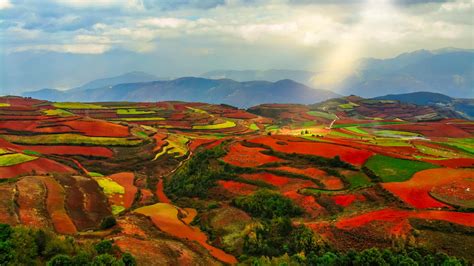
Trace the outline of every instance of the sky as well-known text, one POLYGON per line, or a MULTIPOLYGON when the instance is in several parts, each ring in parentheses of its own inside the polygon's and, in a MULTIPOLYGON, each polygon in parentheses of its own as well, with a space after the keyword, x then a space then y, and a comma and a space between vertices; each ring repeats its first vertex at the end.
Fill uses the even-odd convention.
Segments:
MULTIPOLYGON (((436 49, 445 47, 474 48, 473 24, 474 0, 0 0, 0 84, 2 92, 19 92, 48 87, 62 89, 74 87, 97 78, 117 75, 131 71, 143 71, 161 77, 175 77, 197 75, 208 71, 220 69, 298 69, 317 71, 330 69, 342 76, 351 72, 359 59, 364 57, 385 58, 393 57, 401 53, 422 49, 436 49)), ((324 84, 332 84, 336 76, 322 75, 315 81, 324 84)))

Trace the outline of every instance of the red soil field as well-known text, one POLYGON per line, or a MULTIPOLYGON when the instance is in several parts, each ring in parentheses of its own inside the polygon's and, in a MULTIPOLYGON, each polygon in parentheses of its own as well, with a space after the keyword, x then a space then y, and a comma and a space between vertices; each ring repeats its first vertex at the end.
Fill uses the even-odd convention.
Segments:
POLYGON ((12 106, 30 106, 38 104, 45 102, 44 100, 39 100, 30 98, 26 98, 13 96, 5 96, 7 97, 2 97, 0 98, 0 102, 4 103, 8 103, 12 106))
POLYGON ((282 145, 277 142, 282 142, 275 137, 258 137, 250 140, 250 142, 258 143, 266 145, 279 152, 292 153, 306 154, 320 156, 328 158, 332 158, 336 156, 340 156, 341 160, 353 164, 358 165, 362 165, 373 153, 369 151, 357 149, 349 147, 325 143, 302 141, 288 141, 286 145, 282 145))
POLYGON ((249 119, 256 118, 257 116, 253 114, 246 112, 242 110, 237 110, 234 112, 223 113, 222 116, 225 117, 237 119, 249 119))
POLYGON ((73 234, 77 232, 77 230, 74 224, 71 219, 68 215, 65 208, 65 193, 62 187, 51 177, 42 176, 38 179, 42 180, 45 185, 47 190, 46 207, 55 229, 57 233, 64 234, 73 234))
POLYGON ((346 207, 352 204, 353 202, 358 201, 363 201, 366 199, 361 195, 337 195, 332 197, 335 203, 341 206, 346 207))
POLYGON ((447 211, 416 211, 400 210, 387 208, 387 209, 378 210, 347 218, 344 218, 336 222, 336 227, 340 229, 350 229, 362 226, 374 221, 381 221, 391 223, 392 227, 390 231, 391 233, 396 234, 402 229, 409 218, 417 218, 431 220, 440 220, 459 224, 467 226, 474 226, 474 213, 453 212, 447 211))
POLYGON ((67 126, 55 125, 53 124, 50 126, 45 127, 41 122, 41 120, 25 120, 21 121, 17 120, 13 120, 11 121, 0 121, 0 129, 15 131, 27 132, 46 133, 68 133, 75 132, 75 130, 67 126))
POLYGON ((462 129, 457 127, 453 124, 449 124, 441 122, 434 123, 426 123, 406 124, 388 125, 384 125, 378 126, 379 129, 383 129, 404 131, 413 132, 421 134, 427 137, 440 137, 463 138, 467 138, 472 137, 472 134, 462 129))
POLYGON ((101 120, 95 120, 89 119, 87 120, 78 120, 62 122, 62 124, 69 126, 74 129, 88 136, 105 137, 126 137, 130 135, 128 127, 101 120))
POLYGON ((10 166, 0 167, 0 179, 6 178, 10 178, 15 177, 21 175, 29 174, 33 173, 33 170, 36 174, 59 173, 74 173, 76 171, 69 167, 48 159, 44 158, 38 158, 38 159, 10 166))
POLYGON ((470 190, 474 184, 474 180, 464 179, 465 180, 451 182, 447 184, 439 186, 434 187, 431 191, 431 195, 438 198, 439 196, 443 200, 454 205, 459 205, 464 207, 466 205, 472 205, 474 202, 474 193, 470 190))
POLYGON ((245 147, 240 143, 236 143, 230 146, 228 154, 223 158, 224 161, 230 164, 243 167, 255 167, 266 163, 275 162, 280 162, 284 160, 282 160, 276 157, 270 156, 261 153, 259 152, 265 150, 262 148, 257 148, 245 147))
POLYGON ((15 149, 20 152, 24 150, 30 150, 38 152, 42 154, 68 155, 78 155, 87 156, 102 157, 109 158, 113 156, 113 151, 105 147, 81 146, 57 146, 35 145, 16 145, 20 149, 15 149))
POLYGON ((289 198, 299 206, 304 209, 304 211, 314 217, 321 213, 325 210, 323 207, 318 204, 313 196, 307 196, 299 194, 296 190, 292 190, 294 191, 289 191, 282 194, 286 197, 289 198))
POLYGON ((15 207, 13 203, 14 202, 15 194, 15 184, 13 183, 5 183, 0 185, 0 223, 14 225, 18 224, 18 220, 15 211, 15 207))
POLYGON ((156 133, 153 137, 156 142, 156 145, 153 151, 156 151, 154 152, 161 150, 161 149, 166 143, 165 138, 166 140, 167 134, 163 133, 156 133))
POLYGON ((320 179, 318 178, 326 175, 326 172, 322 170, 315 168, 298 168, 286 166, 279 166, 281 167, 274 168, 272 169, 280 170, 292 173, 301 174, 311 178, 320 179))
POLYGON ((119 173, 108 176, 111 179, 120 185, 125 188, 125 193, 123 196, 123 206, 126 208, 130 208, 133 204, 135 197, 136 194, 138 190, 136 186, 134 184, 134 174, 130 172, 121 172, 123 173, 119 173))
POLYGON ((218 183, 220 187, 222 187, 229 192, 234 194, 241 195, 247 195, 252 193, 257 190, 257 187, 253 185, 232 181, 219 180, 218 183))
POLYGON ((311 181, 302 179, 292 178, 285 177, 272 174, 263 172, 264 173, 246 174, 242 174, 241 177, 250 180, 255 180, 262 181, 277 187, 280 191, 285 192, 296 190, 303 188, 310 187, 316 187, 317 185, 311 181))
POLYGON ((19 219, 23 225, 39 228, 48 228, 49 224, 48 222, 44 204, 44 199, 46 195, 44 188, 43 183, 37 179, 33 177, 26 177, 19 180, 16 184, 16 186, 18 193, 17 199, 19 219))
POLYGON ((436 160, 423 159, 423 161, 449 168, 457 168, 474 167, 474 159, 470 158, 454 158, 456 159, 436 160))
POLYGON ((242 174, 241 177, 251 180, 256 180, 263 181, 269 184, 279 187, 283 186, 287 184, 291 181, 290 178, 278 176, 273 174, 267 173, 256 173, 254 174, 242 174))
POLYGON ((144 205, 148 204, 152 201, 153 197, 153 193, 148 189, 140 189, 141 196, 140 200, 140 204, 144 204, 144 205))
POLYGON ((453 182, 474 177, 474 169, 460 169, 439 168, 435 169, 430 169, 418 172, 410 180, 403 182, 382 183, 382 186, 405 202, 414 207, 422 209, 425 208, 432 208, 449 207, 449 206, 438 201, 429 195, 429 192, 434 188, 432 187, 441 186, 453 182))
POLYGON ((197 138, 199 139, 192 139, 189 145, 189 149, 192 151, 194 151, 199 147, 203 145, 206 145, 211 143, 217 140, 213 139, 201 139, 197 138))
POLYGON ((156 197, 157 197, 159 202, 166 203, 171 203, 171 201, 164 192, 163 179, 160 179, 158 183, 157 182, 156 197))

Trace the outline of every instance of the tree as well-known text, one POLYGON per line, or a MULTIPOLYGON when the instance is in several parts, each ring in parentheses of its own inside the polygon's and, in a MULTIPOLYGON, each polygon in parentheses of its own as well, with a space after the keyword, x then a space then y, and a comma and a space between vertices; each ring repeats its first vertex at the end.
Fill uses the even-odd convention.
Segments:
POLYGON ((49 266, 68 266, 72 265, 73 260, 67 255, 61 254, 53 257, 47 264, 49 266))
POLYGON ((104 230, 107 229, 108 229, 116 225, 116 220, 114 216, 106 216, 102 221, 100 225, 100 228, 104 230))
POLYGON ((112 241, 108 240, 104 240, 94 245, 94 247, 98 254, 104 254, 111 253, 113 249, 113 246, 112 241))
POLYGON ((109 254, 103 254, 94 258, 91 265, 94 266, 117 266, 124 265, 123 262, 117 260, 116 258, 109 254))
POLYGON ((134 257, 129 253, 124 253, 122 256, 121 261, 122 259, 122 261, 125 265, 126 266, 136 266, 137 264, 137 263, 134 257))
POLYGON ((9 239, 11 235, 13 230, 12 229, 10 225, 6 224, 0 224, 0 241, 5 241, 9 239))

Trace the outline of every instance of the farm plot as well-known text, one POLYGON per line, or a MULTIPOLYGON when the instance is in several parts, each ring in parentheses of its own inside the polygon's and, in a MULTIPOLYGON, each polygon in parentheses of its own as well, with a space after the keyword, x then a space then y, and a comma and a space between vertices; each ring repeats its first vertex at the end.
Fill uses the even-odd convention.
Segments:
POLYGON ((26 155, 26 154, 19 153, 15 153, 13 154, 6 154, 0 155, 0 167, 10 166, 23 163, 26 162, 32 161, 38 159, 38 157, 26 155))
MULTIPOLYGON (((124 196, 125 192, 125 188, 115 181, 110 177, 98 176, 92 177, 98 184, 102 189, 105 195, 107 196, 112 208, 112 213, 116 215, 125 210, 124 196)), ((123 180, 124 182, 128 184, 128 180, 123 180)), ((130 176, 127 174, 126 179, 130 176)), ((116 179, 119 179, 119 177, 115 176, 116 179)), ((133 202, 133 197, 132 200, 133 202)))
POLYGON ((124 193, 122 201, 123 201, 123 207, 127 209, 131 207, 134 201, 135 197, 136 194, 138 190, 136 186, 134 184, 134 174, 130 172, 122 172, 124 173, 120 173, 114 174, 109 176, 110 179, 118 184, 124 188, 124 193))
POLYGON ((51 160, 44 158, 38 158, 38 159, 10 166, 0 167, 0 179, 5 178, 10 178, 22 175, 35 173, 37 174, 60 173, 75 173, 75 170, 69 167, 51 160))
POLYGON ((18 195, 16 199, 16 203, 18 204, 18 212, 19 218, 22 224, 28 226, 39 228, 49 228, 48 215, 46 210, 46 206, 44 206, 44 200, 46 196, 46 193, 44 185, 40 180, 34 177, 25 177, 16 182, 16 190, 18 191, 18 195))
POLYGON ((245 179, 259 182, 263 182, 271 185, 277 187, 281 192, 287 192, 292 190, 296 190, 308 187, 313 187, 317 185, 312 181, 295 178, 291 178, 273 174, 264 172, 260 173, 248 174, 242 174, 241 177, 245 179))
MULTIPOLYGON (((466 189, 474 186, 474 182, 472 178, 474 175, 474 169, 461 169, 439 168, 437 169, 429 169, 416 173, 410 180, 403 182, 384 183, 383 187, 402 200, 412 206, 420 209, 429 208, 442 208, 440 207, 450 208, 447 204, 441 202, 432 197, 429 193, 433 190, 439 192, 443 190, 443 186, 455 182, 462 182, 467 186, 463 188, 466 189)), ((456 196, 448 198, 448 202, 450 202, 458 196, 454 195, 456 196)), ((459 197, 464 197, 461 193, 459 197)))
POLYGON ((193 129, 198 130, 217 130, 222 129, 231 128, 236 126, 236 123, 232 121, 228 120, 227 120, 224 122, 216 124, 202 125, 195 125, 194 124, 193 129))
POLYGON ((51 177, 47 176, 38 176, 37 178, 43 182, 47 190, 46 207, 54 227, 57 232, 61 234, 73 234, 77 232, 77 230, 73 222, 67 213, 65 207, 65 198, 66 196, 64 190, 58 183, 58 182, 51 177))
POLYGON ((282 162, 283 160, 274 156, 270 156, 260 153, 266 149, 260 148, 248 147, 244 146, 240 143, 233 143, 229 148, 229 152, 223 157, 223 161, 227 163, 242 167, 255 167, 264 164, 274 162, 282 162))
POLYGON ((151 218, 156 227, 165 232, 176 237, 196 241, 210 252, 211 255, 220 260, 226 263, 232 264, 238 262, 233 256, 228 254, 223 251, 212 246, 207 243, 207 236, 197 228, 191 227, 183 222, 178 217, 180 211, 178 208, 170 204, 164 203, 158 203, 153 205, 139 208, 134 211, 135 212, 145 215, 151 218))
POLYGON ((14 201, 15 193, 15 183, 5 183, 0 185, 0 223, 14 225, 18 223, 18 218, 15 212, 15 205, 14 201))
POLYGON ((120 138, 110 137, 90 137, 77 134, 50 134, 46 135, 21 136, 15 135, 0 135, 0 137, 10 142, 18 144, 37 145, 45 144, 46 145, 80 145, 103 146, 134 146, 138 145, 143 141, 140 139, 120 138))
POLYGON ((362 165, 373 153, 369 151, 338 145, 319 142, 314 142, 304 141, 301 139, 294 139, 300 141, 283 141, 273 137, 259 137, 249 140, 250 142, 262 144, 269 146, 276 151, 280 152, 291 153, 306 154, 324 157, 328 158, 332 158, 336 156, 340 156, 341 160, 356 165, 362 165))
POLYGON ((217 183, 218 183, 218 185, 224 189, 229 193, 237 195, 248 195, 258 190, 258 187, 253 185, 232 181, 219 180, 217 183))
POLYGON ((415 173, 426 169, 437 168, 437 166, 429 163, 419 161, 415 161, 399 159, 381 155, 375 155, 368 160, 365 166, 371 170, 381 178, 383 182, 399 182, 407 180, 415 173))

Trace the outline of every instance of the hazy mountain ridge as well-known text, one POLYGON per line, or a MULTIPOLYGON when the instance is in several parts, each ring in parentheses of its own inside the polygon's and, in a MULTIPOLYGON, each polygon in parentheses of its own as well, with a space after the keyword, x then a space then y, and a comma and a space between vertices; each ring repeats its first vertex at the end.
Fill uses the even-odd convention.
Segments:
POLYGON ((223 103, 240 107, 248 107, 262 103, 291 103, 295 102, 307 104, 321 101, 341 96, 333 92, 322 90, 316 90, 291 80, 281 80, 276 82, 260 81, 239 82, 228 79, 221 79, 217 80, 192 77, 186 77, 168 81, 158 81, 122 84, 95 89, 81 90, 71 90, 58 93, 56 98, 49 90, 23 94, 29 97, 58 101, 83 101, 87 102, 104 101, 163 101, 172 100, 215 103, 223 103), (55 98, 51 99, 47 96, 55 98))

